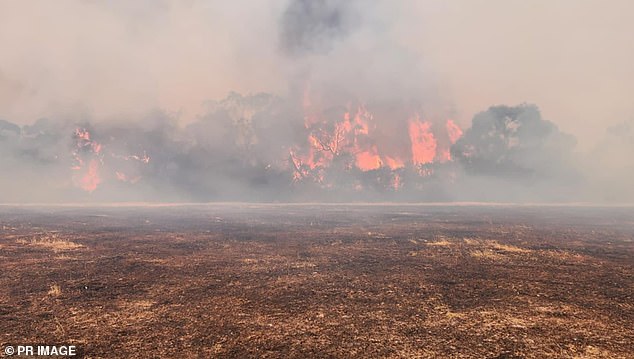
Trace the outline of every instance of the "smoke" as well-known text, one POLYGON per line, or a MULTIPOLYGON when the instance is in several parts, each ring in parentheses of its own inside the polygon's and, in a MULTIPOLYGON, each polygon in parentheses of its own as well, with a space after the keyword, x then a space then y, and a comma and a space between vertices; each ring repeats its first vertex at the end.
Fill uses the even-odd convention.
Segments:
POLYGON ((579 193, 575 193, 581 181, 579 171, 576 165, 575 140, 573 136, 561 132, 554 123, 543 119, 536 105, 523 104, 516 106, 495 106, 473 117, 472 125, 452 147, 452 156, 461 164, 465 174, 471 178, 484 183, 488 181, 496 186, 471 185, 480 192, 480 197, 521 200, 530 198, 544 201, 555 200, 580 199, 579 193))
POLYGON ((355 12, 353 11, 354 1, 328 0, 292 0, 282 15, 280 27, 280 40, 282 50, 290 55, 297 55, 307 53, 323 53, 331 49, 333 42, 346 36, 352 30, 355 12))
POLYGON ((535 105, 497 106, 475 115, 471 127, 462 132, 449 120, 445 132, 428 122, 412 119, 416 131, 403 127, 400 136, 374 132, 376 123, 367 109, 349 112, 345 109, 326 111, 332 121, 320 120, 307 126, 302 120, 303 113, 291 102, 271 94, 241 95, 233 93, 223 100, 208 102, 206 114, 185 127, 180 127, 176 116, 156 112, 134 123, 80 122, 41 120, 30 126, 20 126, 4 120, 0 121, 0 164, 6 175, 2 176, 3 201, 206 201, 229 200, 254 201, 618 201, 630 198, 630 189, 624 182, 634 174, 634 164, 614 160, 632 148, 632 127, 628 122, 609 130, 606 138, 590 157, 575 151, 575 139, 544 119, 535 105), (346 132, 338 132, 347 124, 352 127, 346 132), (597 166, 588 171, 588 160, 597 166))
POLYGON ((470 127, 452 148, 452 154, 464 167, 466 172, 470 174, 497 177, 505 177, 515 181, 532 181, 550 177, 569 177, 570 167, 575 143, 575 139, 571 136, 560 132, 552 122, 542 119, 538 108, 533 105, 520 105, 515 107, 503 106, 496 106, 475 116, 470 127))
POLYGON ((632 200, 632 188, 631 184, 634 177, 634 144, 634 121, 630 120, 608 127, 602 139, 584 160, 585 164, 582 168, 590 183, 590 190, 597 200, 616 202, 632 200))
MULTIPOLYGON (((0 61, 0 130, 1 201, 336 201, 577 201, 620 202, 634 200, 629 184, 634 177, 630 154, 633 130, 626 123, 606 132, 605 139, 593 129, 622 121, 596 110, 608 108, 621 113, 628 108, 618 96, 580 96, 554 58, 552 64, 534 54, 553 53, 554 42, 538 48, 532 37, 505 22, 530 25, 545 3, 534 8, 497 3, 479 8, 418 2, 273 0, 268 2, 82 2, 70 1, 17 3, 0 9, 0 43, 4 54, 0 61), (472 113, 502 101, 512 104, 533 101, 542 102, 546 121, 535 105, 495 106, 472 117, 472 113), (508 10, 504 19, 491 15, 497 5, 508 10), (543 80, 535 82, 521 75, 527 71, 543 80), (553 98, 561 98, 565 106, 557 107, 553 98), (481 42, 478 34, 488 39, 495 34, 493 41, 481 42)), ((617 88, 629 92, 623 73, 610 72, 610 84, 602 84, 613 95, 617 88)), ((558 40, 563 36, 555 22, 543 18, 538 33, 549 29, 558 40)), ((564 57, 589 62, 575 53, 564 57)), ((605 68, 597 63, 587 63, 589 69, 605 68)), ((603 7, 595 14, 613 14, 603 7)), ((605 38, 586 36, 591 43, 605 38)))

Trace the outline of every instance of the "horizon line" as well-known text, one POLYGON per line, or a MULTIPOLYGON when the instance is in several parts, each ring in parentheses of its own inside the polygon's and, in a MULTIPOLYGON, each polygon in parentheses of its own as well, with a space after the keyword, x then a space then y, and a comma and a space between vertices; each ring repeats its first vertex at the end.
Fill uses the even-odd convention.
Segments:
POLYGON ((234 201, 202 202, 139 202, 124 202, 32 202, 28 203, 0 202, 0 207, 174 207, 197 206, 308 206, 428 206, 432 207, 455 206, 481 206, 502 207, 506 206, 521 207, 610 207, 621 208, 634 207, 634 203, 582 202, 495 202, 473 201, 439 202, 256 202, 234 201))

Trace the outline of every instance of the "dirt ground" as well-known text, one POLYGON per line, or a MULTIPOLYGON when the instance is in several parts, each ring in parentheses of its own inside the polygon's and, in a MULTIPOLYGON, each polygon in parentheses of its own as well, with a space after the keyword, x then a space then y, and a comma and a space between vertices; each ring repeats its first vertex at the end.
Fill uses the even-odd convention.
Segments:
POLYGON ((0 206, 0 346, 34 343, 77 345, 83 356, 90 358, 219 357, 244 358, 351 358, 634 358, 634 208, 503 206, 339 205, 231 205, 70 207, 0 206))

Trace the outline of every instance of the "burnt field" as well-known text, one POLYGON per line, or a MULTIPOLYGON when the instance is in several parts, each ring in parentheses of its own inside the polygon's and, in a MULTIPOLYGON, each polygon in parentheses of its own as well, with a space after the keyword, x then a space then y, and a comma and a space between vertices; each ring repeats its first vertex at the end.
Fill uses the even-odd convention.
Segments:
POLYGON ((66 207, 0 206, 0 346, 33 343, 76 344, 85 357, 149 358, 154 357, 276 357, 531 358, 633 358, 634 350, 634 208, 610 208, 555 206, 284 205, 190 205, 186 206, 66 207))

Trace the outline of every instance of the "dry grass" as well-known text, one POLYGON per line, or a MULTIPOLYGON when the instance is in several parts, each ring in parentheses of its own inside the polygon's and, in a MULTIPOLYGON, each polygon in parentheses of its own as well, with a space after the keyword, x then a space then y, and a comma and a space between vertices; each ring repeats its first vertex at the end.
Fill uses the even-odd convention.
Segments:
POLYGON ((289 267, 295 269, 314 268, 318 265, 314 263, 309 261, 296 261, 289 264, 289 267))
POLYGON ((495 249, 513 253, 527 253, 531 252, 531 250, 518 247, 513 245, 501 244, 496 241, 490 241, 490 246, 494 248, 495 249))
POLYGON ((59 297, 62 293, 60 286, 56 284, 52 284, 54 285, 51 285, 49 291, 46 293, 50 296, 57 297, 59 297))
POLYGON ((607 350, 590 345, 587 345, 581 353, 577 353, 572 357, 576 359, 605 358, 615 358, 614 353, 607 350))
POLYGON ((466 317, 467 316, 465 313, 461 313, 457 312, 447 311, 445 314, 445 316, 449 319, 462 319, 466 317))
POLYGON ((22 238, 16 240, 16 243, 27 245, 31 245, 45 248, 50 249, 56 252, 63 251, 73 250, 85 247, 80 244, 71 241, 66 238, 62 238, 56 233, 52 233, 50 234, 32 236, 28 239, 22 238))
POLYGON ((489 249, 484 249, 480 250, 476 250, 470 251, 470 255, 475 258, 483 259, 496 260, 500 260, 505 259, 505 255, 496 252, 489 249))
POLYGON ((500 260, 507 258, 509 255, 518 254, 527 254, 533 252, 531 250, 508 244, 502 244, 494 240, 485 240, 474 238, 464 238, 463 240, 465 244, 471 247, 477 247, 477 249, 471 250, 469 252, 471 256, 479 259, 500 260))
POLYGON ((593 260, 590 257, 577 253, 561 250, 544 250, 539 252, 542 256, 560 261, 567 262, 578 263, 583 262, 587 262, 593 260))
POLYGON ((452 243, 444 239, 440 240, 439 241, 426 243, 427 245, 434 246, 451 246, 452 244, 452 243))

